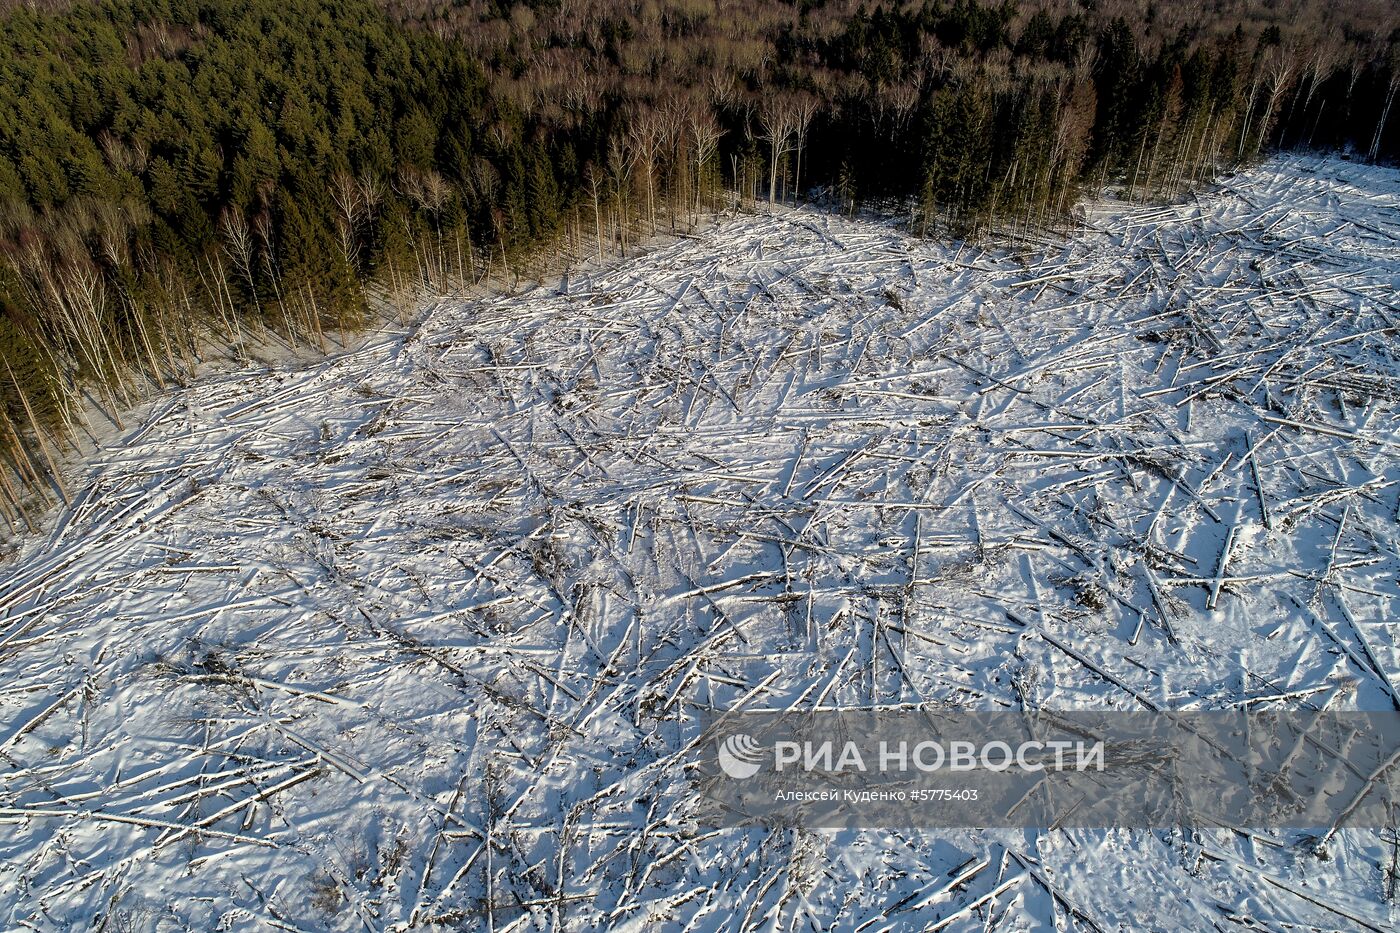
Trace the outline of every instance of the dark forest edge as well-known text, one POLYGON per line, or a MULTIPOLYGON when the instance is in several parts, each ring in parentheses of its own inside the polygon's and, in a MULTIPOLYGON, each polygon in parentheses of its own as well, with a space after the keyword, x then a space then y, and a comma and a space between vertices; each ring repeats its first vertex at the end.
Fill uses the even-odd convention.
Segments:
POLYGON ((453 294, 489 276, 516 277, 562 255, 574 260, 626 251, 635 238, 689 224, 731 200, 790 201, 816 186, 845 207, 900 202, 917 230, 977 235, 994 228, 1050 226, 1066 217, 1082 191, 1114 185, 1130 198, 1172 198, 1270 149, 1343 149, 1370 160, 1394 158, 1400 143, 1390 112, 1400 83, 1399 39, 1383 2, 1224 3, 1205 16, 1189 3, 967 2, 868 7, 837 0, 673 0, 428 4, 407 0, 114 0, 41 9, 10 5, 0 12, 0 511, 12 532, 34 527, 38 508, 67 498, 58 465, 86 432, 93 402, 113 420, 150 392, 190 380, 208 356, 240 356, 255 341, 319 348, 385 314, 403 314, 427 294, 453 294))

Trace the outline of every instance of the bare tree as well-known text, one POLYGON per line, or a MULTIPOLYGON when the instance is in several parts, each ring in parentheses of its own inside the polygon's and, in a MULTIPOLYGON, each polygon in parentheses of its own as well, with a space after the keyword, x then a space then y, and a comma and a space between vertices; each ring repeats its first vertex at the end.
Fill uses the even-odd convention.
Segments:
POLYGON ((660 112, 651 108, 634 110, 629 121, 627 136, 628 146, 634 157, 633 165, 641 169, 646 190, 648 224, 651 232, 655 233, 655 183, 658 157, 664 136, 663 120, 660 112))
POLYGON ((13 384, 18 397, 29 420, 37 442, 50 470, 51 478, 65 504, 70 503, 70 497, 64 484, 55 453, 47 442, 45 433, 33 409, 27 396, 15 375, 7 360, 5 360, 6 373, 13 384))
POLYGON ((358 232, 362 223, 368 215, 361 185, 348 171, 340 170, 332 175, 330 192, 337 211, 335 222, 338 240, 343 257, 352 270, 358 270, 359 251, 358 232))
POLYGON ((1385 102, 1375 131, 1368 155, 1369 160, 1373 162, 1377 159, 1386 125, 1400 84, 1400 46, 1393 45, 1388 54, 1389 78, 1385 102))
POLYGON ((686 124, 686 105, 680 96, 673 94, 667 97, 659 111, 661 150, 666 169, 667 184, 665 209, 669 217, 671 229, 675 229, 677 218, 682 206, 688 203, 685 197, 685 190, 689 183, 688 162, 685 152, 688 135, 686 124))
MULTIPOLYGON (((288 301, 282 290, 282 279, 277 261, 272 217, 270 211, 264 209, 254 217, 252 224, 253 230, 261 247, 261 259, 264 272, 273 290, 289 340, 297 339, 298 328, 294 326, 288 306, 288 301)), ((325 346, 324 338, 314 320, 308 316, 308 325, 305 331, 308 341, 312 334, 316 334, 323 350, 325 346)))
POLYGON ((1073 181, 1078 175, 1083 165, 1092 131, 1097 107, 1097 97, 1088 66, 1077 70, 1062 86, 1058 99, 1055 132, 1047 165, 1047 187, 1049 191, 1060 190, 1056 211, 1066 213, 1073 181))
POLYGON ((794 149, 794 136, 797 130, 797 108, 793 97, 785 94, 775 94, 764 99, 760 104, 758 110, 759 131, 757 138, 768 144, 770 159, 769 186, 769 204, 777 203, 777 177, 782 159, 794 149))
POLYGON ((435 246, 431 253, 424 250, 424 265, 427 271, 423 279, 441 289, 445 285, 446 266, 441 225, 441 215, 451 197, 451 188, 441 174, 433 169, 421 171, 409 165, 400 170, 400 188, 405 195, 430 217, 435 235, 435 246))
POLYGON ((624 194, 630 183, 637 159, 637 154, 627 139, 621 136, 614 136, 609 144, 608 155, 608 170, 613 194, 617 208, 616 223, 622 254, 626 256, 626 237, 627 221, 624 194))
POLYGON ((1264 112, 1259 124, 1259 142, 1255 149, 1261 148, 1266 143, 1272 127, 1272 119, 1278 104, 1289 87, 1296 68, 1295 51, 1291 44, 1285 43, 1274 47, 1265 64, 1264 71, 1268 96, 1264 112))
POLYGON ((255 307, 260 307, 253 268, 254 248, 252 232, 241 209, 234 204, 223 211, 220 225, 223 236, 223 248, 235 269, 243 278, 249 289, 255 307))
POLYGON ((371 219, 377 216, 386 193, 383 179, 375 173, 367 173, 358 179, 361 199, 366 216, 371 219))
POLYGON ((602 174, 591 162, 585 169, 585 183, 591 198, 595 217, 595 225, 597 241, 597 257, 600 263, 604 258, 603 246, 603 227, 601 215, 601 202, 605 195, 604 191, 605 187, 602 174))
POLYGON ((796 164, 793 189, 795 198, 801 197, 801 167, 808 134, 812 121, 820 108, 820 100, 813 95, 804 93, 795 98, 794 107, 796 150, 796 164))
MULTIPOLYGON (((1342 49, 1335 30, 1329 30, 1325 39, 1315 45, 1311 54, 1308 58, 1305 70, 1307 85, 1301 103, 1301 118, 1305 123, 1311 103, 1320 84, 1333 73, 1342 56, 1342 49)), ((1307 142, 1311 144, 1312 131, 1309 129, 1307 142)), ((1302 140, 1302 132, 1300 128, 1298 140, 1302 140)))
POLYGON ((695 211, 698 216, 701 210, 705 167, 713 157, 717 150, 719 141, 724 134, 710 107, 702 102, 696 102, 691 108, 687 116, 687 128, 691 143, 695 169, 695 211))

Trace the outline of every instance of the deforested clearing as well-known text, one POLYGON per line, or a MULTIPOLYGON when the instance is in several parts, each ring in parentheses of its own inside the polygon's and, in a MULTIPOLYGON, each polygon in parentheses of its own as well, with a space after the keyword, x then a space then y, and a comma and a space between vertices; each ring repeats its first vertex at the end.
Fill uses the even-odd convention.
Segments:
POLYGON ((1326 837, 1237 831, 717 830, 698 823, 684 755, 704 710, 947 704, 983 709, 1400 708, 1400 420, 1400 172, 1333 159, 1278 158, 1179 205, 1091 202, 1081 232, 1016 249, 915 239, 886 223, 807 209, 728 217, 698 236, 519 295, 438 306, 417 330, 308 366, 215 377, 155 401, 144 423, 87 464, 67 508, 4 569, 0 605, 0 926, 13 927, 383 929, 1124 929, 1393 929, 1394 834, 1346 829, 1326 837))

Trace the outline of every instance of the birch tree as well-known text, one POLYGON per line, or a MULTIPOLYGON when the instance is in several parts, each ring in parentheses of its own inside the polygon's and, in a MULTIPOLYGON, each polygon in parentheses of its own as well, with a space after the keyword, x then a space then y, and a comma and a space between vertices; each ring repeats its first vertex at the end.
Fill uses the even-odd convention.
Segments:
POLYGON ((801 174, 803 155, 806 147, 807 137, 813 120, 820 108, 820 101, 815 95, 803 94, 796 98, 793 108, 795 126, 794 131, 796 143, 796 162, 794 176, 794 199, 801 198, 801 174))
POLYGON ((777 178, 782 159, 794 150, 794 140, 798 124, 797 108, 793 98, 785 94, 775 94, 763 99, 758 108, 759 132, 756 137, 768 145, 770 158, 769 185, 769 204, 777 203, 777 178))
POLYGON ((687 126, 695 170, 695 192, 694 207, 697 217, 701 210, 705 168, 717 151, 719 142, 724 133, 707 103, 696 103, 690 110, 687 116, 687 126))
POLYGON ((1400 83, 1400 50, 1396 46, 1392 46, 1388 57, 1389 75, 1384 103, 1368 153, 1368 158, 1371 162, 1375 162, 1379 155, 1381 143, 1385 129, 1400 83))

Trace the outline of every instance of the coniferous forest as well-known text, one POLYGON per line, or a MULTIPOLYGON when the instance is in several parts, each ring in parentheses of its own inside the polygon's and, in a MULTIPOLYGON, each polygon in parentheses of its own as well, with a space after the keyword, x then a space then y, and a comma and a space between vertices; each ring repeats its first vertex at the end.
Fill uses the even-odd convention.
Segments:
POLYGON ((333 350, 344 334, 382 317, 407 317, 423 295, 456 293, 487 278, 507 283, 577 260, 624 252, 650 233, 687 226, 718 207, 816 198, 836 210, 890 210, 927 235, 976 236, 1066 224, 1081 192, 1108 188, 1132 199, 1172 199, 1269 149, 1339 149, 1360 160, 1388 160, 1400 153, 1400 32, 1384 0, 1184 3, 1122 0, 886 3, 821 0, 478 0, 450 4, 407 0, 77 0, 0 7, 0 510, 12 530, 31 523, 36 499, 66 499, 57 464, 104 418, 114 422, 149 392, 190 379, 206 359, 244 356, 254 345, 333 350))

